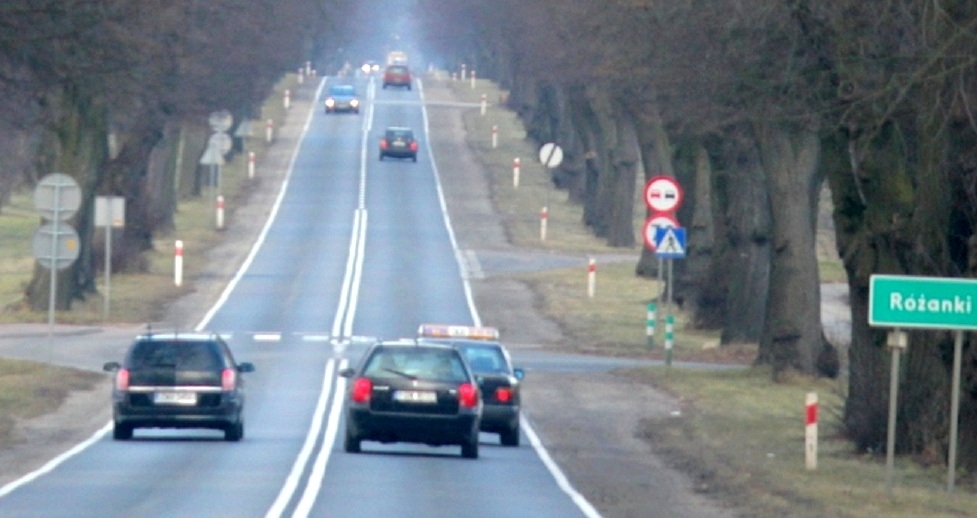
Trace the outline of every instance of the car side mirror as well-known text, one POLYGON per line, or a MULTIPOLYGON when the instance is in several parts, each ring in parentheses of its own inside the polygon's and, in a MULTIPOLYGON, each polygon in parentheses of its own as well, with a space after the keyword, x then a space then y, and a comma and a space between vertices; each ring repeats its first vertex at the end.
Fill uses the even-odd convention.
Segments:
POLYGON ((513 372, 514 372, 515 377, 520 380, 524 379, 525 377, 525 371, 521 368, 514 368, 513 372))
POLYGON ((243 362, 237 365, 237 370, 242 373, 254 372, 255 368, 251 362, 243 362))
POLYGON ((120 363, 115 361, 107 362, 103 365, 103 370, 107 372, 113 372, 118 371, 121 367, 120 363))
POLYGON ((348 367, 343 369, 342 369, 338 372, 339 376, 346 378, 352 378, 355 374, 355 369, 348 367))

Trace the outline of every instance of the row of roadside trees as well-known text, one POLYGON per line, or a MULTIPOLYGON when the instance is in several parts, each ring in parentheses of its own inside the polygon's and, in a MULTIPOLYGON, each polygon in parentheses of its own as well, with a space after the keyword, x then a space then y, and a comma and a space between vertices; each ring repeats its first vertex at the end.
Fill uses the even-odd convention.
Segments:
MULTIPOLYGON (((286 71, 297 70, 329 36, 328 4, 345 4, 342 0, 239 1, 233 0, 4 0, 0 9, 0 207, 16 190, 32 186, 43 176, 56 171, 71 175, 81 187, 83 204, 72 222, 79 234, 80 257, 59 280, 57 308, 63 311, 95 290, 96 269, 102 262, 95 260, 93 199, 98 195, 126 197, 126 227, 113 246, 113 271, 132 271, 146 267, 141 253, 152 248, 154 235, 171 227, 180 196, 200 195, 198 181, 176 181, 176 176, 189 171, 192 180, 208 134, 208 114, 228 109, 238 122, 258 116, 261 103, 286 71)), ((46 308, 49 278, 38 266, 24 298, 36 309, 46 308)))
MULTIPOLYGON (((830 186, 838 251, 847 272, 853 323, 844 423, 851 438, 861 450, 880 451, 885 445, 889 362, 884 331, 867 324, 869 276, 875 273, 977 277, 977 4, 969 0, 898 0, 886 2, 787 0, 698 0, 661 2, 650 0, 501 0, 485 3, 425 0, 428 54, 441 56, 450 68, 463 63, 511 91, 507 103, 521 114, 534 140, 560 142, 566 158, 552 180, 584 205, 584 222, 613 246, 633 246, 635 233, 631 216, 640 174, 677 176, 688 194, 678 219, 689 229, 689 248, 677 290, 698 326, 722 329, 723 344, 759 342, 758 363, 771 365, 776 377, 790 369, 814 375, 830 373, 836 354, 822 333, 815 236, 820 191, 830 186)), ((898 447, 906 453, 947 452, 952 339, 948 332, 914 331, 901 378, 898 447)), ((960 465, 977 468, 977 345, 969 338, 965 347, 960 426, 960 465)), ((653 276, 658 263, 646 250, 636 268, 637 275, 653 276)))

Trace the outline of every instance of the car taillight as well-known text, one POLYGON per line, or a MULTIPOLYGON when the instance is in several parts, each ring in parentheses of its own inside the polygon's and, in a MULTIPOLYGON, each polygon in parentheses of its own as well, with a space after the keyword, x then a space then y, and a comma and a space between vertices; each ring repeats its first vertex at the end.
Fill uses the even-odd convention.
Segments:
POLYGON ((478 392, 476 387, 469 383, 463 383, 458 387, 459 401, 460 406, 464 408, 475 408, 478 404, 478 392))
POLYGON ((353 402, 360 403, 369 403, 373 388, 372 381, 366 378, 359 378, 354 381, 352 395, 351 395, 353 402))
POLYGON ((512 398, 512 392, 511 388, 505 387, 498 387, 495 392, 495 396, 498 401, 503 403, 507 403, 511 402, 512 398))
POLYGON ((130 374, 129 370, 124 368, 120 368, 116 373, 115 380, 116 388, 119 390, 126 390, 129 388, 130 378, 130 374))
POLYGON ((236 370, 229 368, 225 368, 222 372, 222 390, 227 391, 231 391, 235 389, 236 383, 236 370))
POLYGON ((418 147, 418 144, 415 142, 411 142, 410 147, 411 150, 413 151, 417 151, 418 147))
POLYGON ((381 139, 380 143, 380 147, 385 150, 388 146, 388 141, 385 139, 381 139))

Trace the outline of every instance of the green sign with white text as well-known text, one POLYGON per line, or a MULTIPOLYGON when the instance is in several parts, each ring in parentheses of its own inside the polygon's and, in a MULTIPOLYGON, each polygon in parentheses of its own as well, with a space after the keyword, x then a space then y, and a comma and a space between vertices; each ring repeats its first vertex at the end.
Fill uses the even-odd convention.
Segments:
POLYGON ((870 279, 869 300, 869 326, 944 329, 962 329, 977 330, 977 279, 884 275, 872 275, 870 279))

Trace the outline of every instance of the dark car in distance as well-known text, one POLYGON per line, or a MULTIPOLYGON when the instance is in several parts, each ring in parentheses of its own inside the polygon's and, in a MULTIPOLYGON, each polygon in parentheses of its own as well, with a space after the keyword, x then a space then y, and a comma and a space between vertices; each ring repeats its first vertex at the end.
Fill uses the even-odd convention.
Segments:
POLYGON ((384 72, 382 82, 382 88, 385 89, 389 86, 399 87, 403 87, 408 90, 412 90, 412 78, 410 70, 405 64, 393 64, 387 66, 384 72))
POLYGON ((483 398, 483 411, 480 429, 484 432, 498 434, 502 446, 519 446, 520 440, 521 381, 525 378, 525 370, 513 366, 509 352, 499 340, 498 330, 492 327, 433 324, 422 324, 418 331, 419 341, 448 344, 462 352, 475 375, 483 398))
POLYGON ((481 398, 476 380, 459 351, 451 347, 439 344, 422 344, 412 341, 379 342, 370 347, 357 367, 343 369, 339 374, 349 380, 344 450, 350 453, 360 453, 362 441, 420 443, 432 446, 459 445, 462 457, 476 459, 479 453, 479 431, 482 408, 481 398))
POLYGON ((388 127, 381 138, 379 145, 379 158, 382 162, 386 157, 403 158, 408 158, 415 162, 417 161, 417 155, 419 146, 412 129, 405 127, 388 127))
POLYGON ((360 102, 357 96, 354 85, 342 84, 331 85, 328 91, 324 104, 325 112, 329 113, 344 112, 359 113, 360 102))
POLYGON ((136 337, 121 363, 113 361, 104 364, 104 370, 116 373, 112 394, 113 424, 113 438, 117 440, 131 440, 135 428, 205 428, 222 430, 226 441, 240 441, 244 435, 244 414, 245 394, 242 373, 253 372, 254 366, 250 362, 237 363, 227 343, 218 334, 198 332, 168 332, 164 333, 149 333, 136 337))

